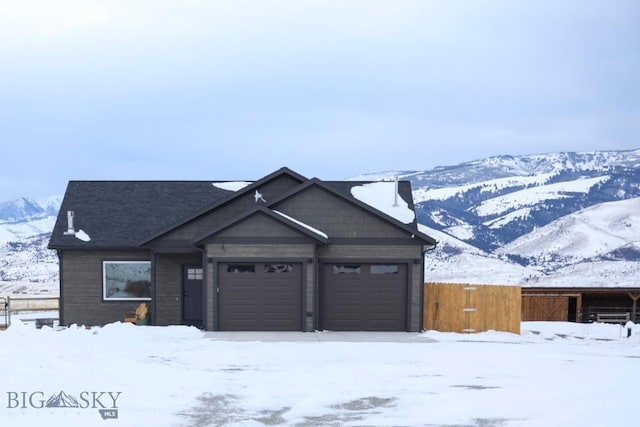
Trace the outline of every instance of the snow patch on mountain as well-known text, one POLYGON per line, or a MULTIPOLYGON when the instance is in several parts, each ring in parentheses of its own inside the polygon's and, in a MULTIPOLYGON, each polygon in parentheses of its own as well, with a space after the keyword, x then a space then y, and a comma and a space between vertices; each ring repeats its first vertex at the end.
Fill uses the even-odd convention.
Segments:
POLYGON ((488 227, 494 229, 498 229, 512 222, 517 221, 521 221, 525 220, 530 217, 531 211, 531 207, 524 208, 518 209, 507 214, 499 217, 490 221, 484 222, 483 224, 488 227))
POLYGON ((29 221, 17 222, 10 222, 0 223, 0 246, 12 241, 19 241, 28 238, 32 236, 51 232, 55 224, 56 218, 55 216, 46 216, 46 217, 29 221))
POLYGON ((640 247, 640 198, 618 201, 599 204, 566 216, 519 238, 495 251, 499 255, 516 255, 529 259, 531 263, 538 265, 545 265, 547 268, 576 263, 606 255, 622 247, 640 247))
POLYGON ((362 174, 349 177, 344 180, 349 181, 392 181, 396 179, 396 177, 399 179, 407 179, 412 176, 420 172, 409 171, 411 172, 403 171, 385 171, 387 172, 370 173, 362 174))
POLYGON ((591 262, 584 262, 563 267, 556 270, 549 274, 540 274, 525 278, 521 283, 521 287, 592 287, 605 288, 609 287, 638 288, 640 285, 638 278, 640 277, 640 262, 634 261, 595 261, 591 262))
POLYGON ((0 224, 9 223, 15 223, 40 219, 49 216, 56 216, 61 204, 62 196, 52 196, 44 198, 27 198, 25 197, 15 200, 0 202, 0 224))
POLYGON ((591 188, 596 185, 608 180, 610 176, 601 176, 599 177, 562 182, 520 190, 503 196, 492 198, 483 202, 473 210, 478 216, 483 217, 494 215, 527 206, 532 206, 548 200, 567 198, 569 193, 588 193, 591 188))
POLYGON ((47 249, 50 233, 44 233, 24 238, 19 241, 12 241, 0 247, 0 282, 26 282, 57 283, 59 270, 58 263, 58 259, 55 251, 47 249))
POLYGON ((443 231, 459 239, 464 240, 472 240, 475 236, 474 227, 468 224, 455 225, 457 226, 446 227, 443 231))
POLYGON ((527 277, 535 276, 540 273, 536 270, 503 260, 494 255, 487 253, 448 234, 420 224, 418 230, 433 237, 438 241, 436 248, 425 253, 425 281, 441 283, 464 283, 506 285, 515 285, 520 283, 527 277))
POLYGON ((486 252, 449 234, 433 228, 418 223, 418 230, 422 233, 426 234, 434 238, 437 242, 435 253, 438 254, 450 254, 453 252, 460 252, 462 251, 479 255, 486 255, 486 252))
POLYGON ((36 202, 38 206, 39 206, 49 214, 49 215, 56 216, 59 210, 62 203, 63 195, 55 195, 51 196, 31 199, 36 202))
POLYGON ((430 189, 427 187, 421 188, 414 191, 414 202, 416 203, 428 200, 446 200, 463 194, 474 189, 478 189, 482 192, 496 192, 507 188, 524 187, 535 185, 543 185, 555 175, 552 174, 542 174, 533 176, 517 176, 494 179, 460 186, 434 189, 430 189))

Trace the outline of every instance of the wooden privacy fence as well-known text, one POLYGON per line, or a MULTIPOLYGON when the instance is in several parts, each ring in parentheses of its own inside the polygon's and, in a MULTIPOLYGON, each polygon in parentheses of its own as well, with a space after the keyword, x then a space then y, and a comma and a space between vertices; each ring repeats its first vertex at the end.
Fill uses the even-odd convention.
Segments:
POLYGON ((472 333, 493 330, 520 334, 521 308, 521 287, 514 286, 435 283, 425 283, 424 298, 424 312, 423 325, 424 329, 445 332, 472 333))

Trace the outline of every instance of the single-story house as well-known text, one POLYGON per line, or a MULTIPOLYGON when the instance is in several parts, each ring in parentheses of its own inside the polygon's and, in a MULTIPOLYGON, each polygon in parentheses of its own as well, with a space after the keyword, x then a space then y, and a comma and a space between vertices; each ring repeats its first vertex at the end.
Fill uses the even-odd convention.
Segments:
POLYGON ((289 330, 420 331, 423 324, 424 252, 436 246, 433 238, 418 231, 409 181, 381 182, 329 181, 307 178, 285 167, 254 182, 170 181, 69 181, 48 247, 57 251, 60 269, 60 324, 100 325, 121 320, 144 301, 149 307, 151 325, 193 325, 206 330, 289 330))

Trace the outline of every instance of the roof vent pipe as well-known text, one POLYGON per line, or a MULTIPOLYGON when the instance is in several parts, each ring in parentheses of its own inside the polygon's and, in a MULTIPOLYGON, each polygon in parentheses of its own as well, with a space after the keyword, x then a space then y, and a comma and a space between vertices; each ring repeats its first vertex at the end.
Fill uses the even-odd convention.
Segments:
POLYGON ((64 232, 64 235, 75 235, 76 233, 73 222, 74 216, 74 211, 67 211, 67 216, 68 226, 67 231, 64 232))
POLYGON ((398 189, 399 183, 398 185, 399 179, 399 178, 396 174, 395 179, 395 185, 394 198, 394 202, 393 207, 398 206, 398 189))

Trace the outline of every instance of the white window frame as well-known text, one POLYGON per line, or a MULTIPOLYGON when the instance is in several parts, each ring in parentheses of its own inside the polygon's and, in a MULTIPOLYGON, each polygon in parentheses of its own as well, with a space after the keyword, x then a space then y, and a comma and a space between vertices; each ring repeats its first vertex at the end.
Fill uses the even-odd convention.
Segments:
MULTIPOLYGON (((144 260, 138 261, 103 260, 102 262, 103 284, 103 301, 151 301, 151 261, 144 260), (140 281, 144 280, 149 282, 149 297, 133 296, 129 297, 125 296, 118 296, 116 297, 108 296, 108 292, 112 292, 114 284, 110 287, 107 286, 107 265, 122 264, 132 266, 135 264, 141 264, 140 268, 144 268, 142 265, 148 268, 148 276, 141 277, 140 272, 136 276, 130 278, 140 281)), ((125 278, 121 281, 128 283, 127 278, 125 278)))

